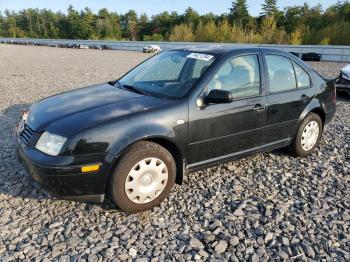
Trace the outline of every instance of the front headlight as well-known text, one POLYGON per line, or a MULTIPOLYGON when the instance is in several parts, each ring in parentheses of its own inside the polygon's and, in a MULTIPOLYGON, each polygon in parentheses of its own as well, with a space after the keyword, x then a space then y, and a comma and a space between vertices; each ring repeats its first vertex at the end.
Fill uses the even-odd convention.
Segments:
POLYGON ((64 144, 67 139, 64 137, 57 135, 52 134, 48 132, 44 132, 40 137, 36 144, 35 148, 41 151, 42 152, 52 156, 57 156, 62 148, 64 144))

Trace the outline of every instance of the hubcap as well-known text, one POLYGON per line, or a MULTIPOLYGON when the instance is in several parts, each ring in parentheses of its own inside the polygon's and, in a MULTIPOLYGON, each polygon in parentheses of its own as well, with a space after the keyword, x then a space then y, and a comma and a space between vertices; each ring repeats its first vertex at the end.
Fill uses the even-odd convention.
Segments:
POLYGON ((308 151, 312 149, 315 145, 319 136, 320 130, 318 123, 315 121, 310 121, 305 127, 302 134, 301 140, 301 144, 302 148, 304 151, 308 151))
POLYGON ((139 204, 150 202, 157 198, 163 191, 167 183, 168 177, 168 171, 166 166, 164 162, 157 158, 147 158, 138 162, 130 171, 127 176, 125 184, 125 191, 128 198, 133 202, 139 204))

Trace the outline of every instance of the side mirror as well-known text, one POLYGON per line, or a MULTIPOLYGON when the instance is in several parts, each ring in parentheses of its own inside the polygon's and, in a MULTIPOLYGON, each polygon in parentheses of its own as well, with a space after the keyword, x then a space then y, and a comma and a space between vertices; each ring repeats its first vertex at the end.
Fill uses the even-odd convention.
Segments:
POLYGON ((231 92, 224 90, 218 89, 214 89, 209 92, 205 99, 207 103, 221 104, 224 103, 230 103, 233 101, 233 97, 231 92))

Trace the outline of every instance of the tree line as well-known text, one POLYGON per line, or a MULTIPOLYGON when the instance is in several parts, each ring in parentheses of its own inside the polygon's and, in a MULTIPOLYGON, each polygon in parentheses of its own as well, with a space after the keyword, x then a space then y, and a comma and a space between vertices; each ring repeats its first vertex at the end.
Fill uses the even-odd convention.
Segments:
POLYGON ((124 14, 112 12, 105 8, 100 9, 96 14, 88 7, 79 11, 69 6, 66 13, 56 12, 46 9, 25 9, 17 12, 6 10, 0 13, 0 36, 6 37, 68 39, 90 39, 123 40, 166 41, 189 41, 214 42, 285 44, 317 44, 350 45, 350 4, 348 0, 340 1, 324 10, 321 5, 311 6, 307 4, 286 7, 281 11, 277 6, 277 0, 266 0, 261 9, 262 13, 258 16, 254 17, 249 14, 246 0, 234 0, 227 13, 216 15, 212 13, 201 15, 189 6, 183 14, 175 12, 165 12, 149 17, 144 13, 139 15, 133 9, 124 14))

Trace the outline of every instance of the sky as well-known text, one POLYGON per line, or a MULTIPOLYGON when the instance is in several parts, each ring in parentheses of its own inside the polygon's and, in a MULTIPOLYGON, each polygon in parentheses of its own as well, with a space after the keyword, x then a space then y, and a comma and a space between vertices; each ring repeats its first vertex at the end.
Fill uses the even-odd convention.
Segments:
MULTIPOLYGON (((115 11, 119 13, 124 13, 131 9, 136 10, 139 14, 144 12, 150 16, 165 11, 176 11, 180 13, 184 12, 186 8, 190 6, 201 14, 212 12, 215 14, 221 14, 227 12, 231 5, 232 0, 0 0, 0 11, 7 9, 16 11, 28 8, 50 9, 54 11, 61 11, 65 12, 70 4, 76 9, 80 10, 85 7, 89 7, 95 12, 100 9, 105 7, 112 11, 115 11)), ((325 9, 338 1, 336 0, 292 0, 277 0, 278 5, 281 9, 286 6, 295 5, 302 5, 305 1, 311 6, 315 5, 319 2, 325 9)), ((261 6, 264 0, 247 0, 250 14, 256 16, 261 12, 261 6)))

